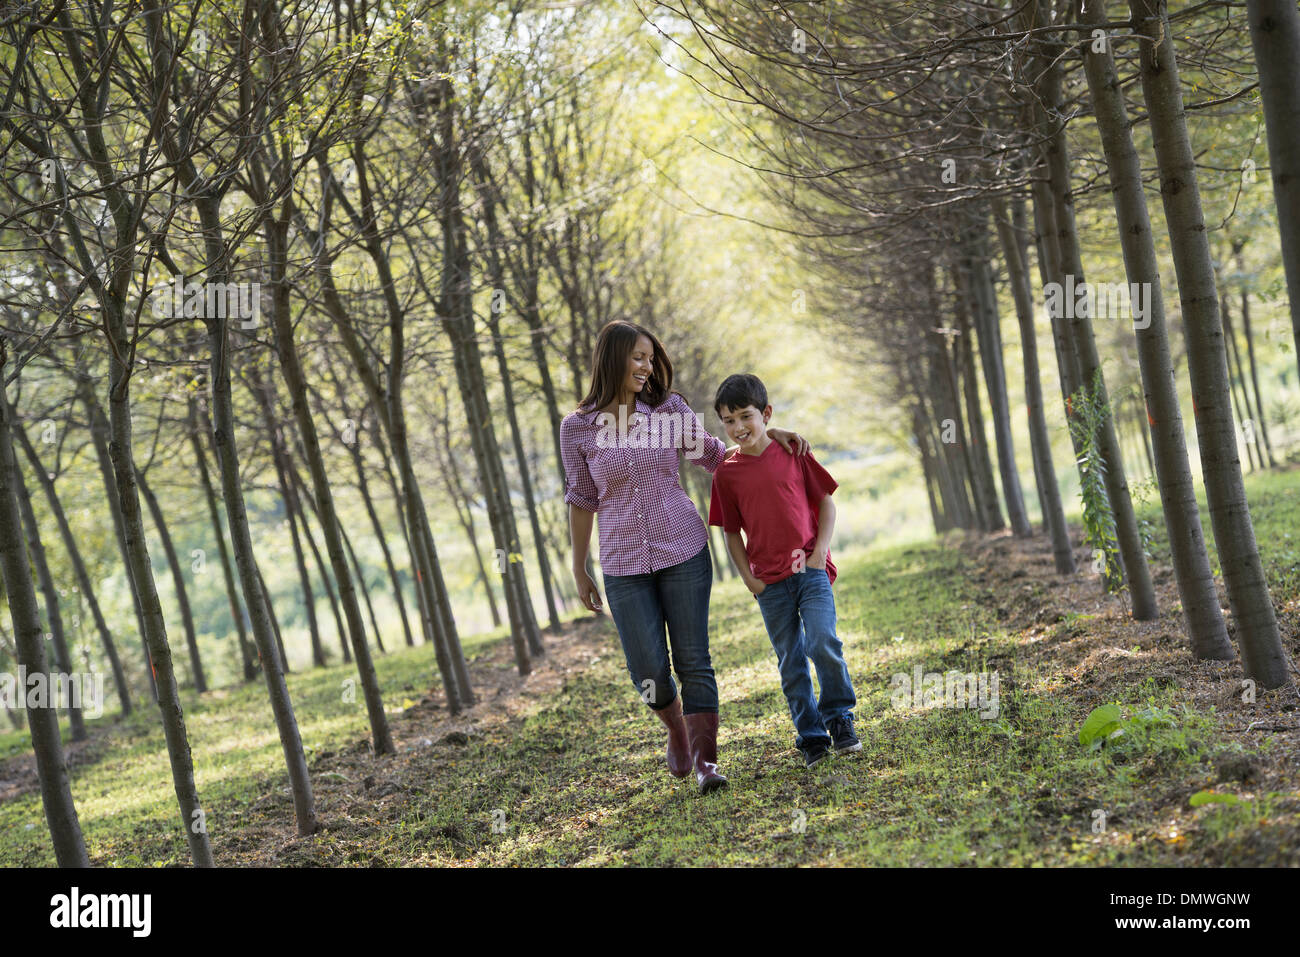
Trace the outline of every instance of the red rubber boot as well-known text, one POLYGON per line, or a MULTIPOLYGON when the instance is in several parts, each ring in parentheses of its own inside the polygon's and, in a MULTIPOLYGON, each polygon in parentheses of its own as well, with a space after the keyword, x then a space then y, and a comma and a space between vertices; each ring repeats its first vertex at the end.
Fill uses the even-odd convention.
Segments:
POLYGON ((700 793, 705 794, 727 786, 727 779, 718 771, 716 745, 719 718, 717 712, 702 712, 683 716, 689 733, 691 756, 700 793))
POLYGON ((681 778, 691 773, 692 761, 686 726, 684 722, 680 696, 679 694, 666 708, 655 710, 655 713, 668 729, 669 735, 666 758, 669 772, 675 777, 681 778))

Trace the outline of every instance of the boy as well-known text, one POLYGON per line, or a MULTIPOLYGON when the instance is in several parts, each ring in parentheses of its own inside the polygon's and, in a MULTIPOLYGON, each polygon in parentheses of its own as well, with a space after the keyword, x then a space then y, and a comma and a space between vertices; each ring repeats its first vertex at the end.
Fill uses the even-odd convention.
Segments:
POLYGON ((764 385, 755 375, 730 375, 717 390, 714 405, 730 439, 739 447, 716 470, 712 485, 709 522, 724 529, 729 553, 759 605, 777 658, 782 687, 797 734, 796 744, 809 769, 832 753, 861 751, 862 746, 852 727, 856 699, 836 629, 836 614, 831 586, 837 574, 828 552, 836 513, 830 496, 838 484, 811 455, 789 456, 766 432, 772 412, 764 385), (807 659, 812 658, 822 695, 815 700, 807 659))

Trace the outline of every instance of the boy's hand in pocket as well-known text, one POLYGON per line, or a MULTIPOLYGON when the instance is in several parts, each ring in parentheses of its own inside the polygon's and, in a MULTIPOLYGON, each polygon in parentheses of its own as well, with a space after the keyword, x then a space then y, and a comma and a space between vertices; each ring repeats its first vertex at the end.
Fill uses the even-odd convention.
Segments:
POLYGON ((756 598, 767 588, 766 584, 759 579, 755 578, 746 582, 747 587, 756 598))

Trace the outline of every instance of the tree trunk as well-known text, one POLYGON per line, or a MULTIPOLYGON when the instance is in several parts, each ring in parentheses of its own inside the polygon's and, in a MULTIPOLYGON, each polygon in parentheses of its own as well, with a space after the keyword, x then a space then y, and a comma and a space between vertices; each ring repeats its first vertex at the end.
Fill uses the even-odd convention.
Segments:
MULTIPOLYGON (((1059 98, 1059 70, 1046 69, 1039 84, 1037 100, 1027 110, 1030 131, 1044 143, 1037 154, 1039 162, 1032 171, 1031 189, 1034 219, 1038 238, 1040 278, 1044 287, 1053 282, 1064 283, 1067 269, 1060 241, 1056 208, 1050 177, 1049 147, 1054 141, 1059 120, 1048 116, 1044 103, 1055 104, 1059 98)), ((1082 380, 1078 355, 1066 319, 1049 311, 1060 387, 1069 418, 1071 397, 1080 387, 1082 380)), ((1080 447, 1071 430, 1071 438, 1077 461, 1080 447)), ((1026 9, 1033 9, 1037 4, 1029 4, 1026 9)))
MULTIPOLYGON (((311 491, 306 488, 301 475, 297 469, 292 458, 286 457, 286 465, 289 479, 297 494, 296 500, 299 504, 304 500, 319 525, 321 522, 321 515, 311 491)), ((353 573, 360 575, 360 567, 348 536, 341 523, 338 526, 340 538, 349 561, 349 578, 353 573)), ((364 581, 358 580, 356 584, 370 610, 371 625, 377 632, 378 627, 364 581)), ((376 632, 377 644, 382 652, 383 648, 381 637, 376 632)), ((318 562, 323 576, 326 568, 318 562)), ((336 618, 336 622, 342 627, 342 622, 336 618)), ((351 660, 345 653, 345 660, 351 660)), ((376 695, 378 690, 376 685, 376 695)))
MULTIPOLYGON (((358 487, 374 532, 383 553, 386 569, 393 588, 393 596, 397 605, 403 629, 405 642, 408 647, 414 647, 415 643, 406 608, 401 582, 387 542, 387 534, 380 521, 370 494, 363 461, 355 443, 349 447, 358 476, 358 487)), ((405 522, 399 506, 398 511, 398 520, 405 528, 405 522)))
POLYGON ((162 512, 156 497, 147 483, 143 474, 137 469, 136 479, 151 514, 173 574, 173 582, 185 632, 195 690, 201 694, 207 691, 207 684, 200 656, 192 612, 184 579, 184 574, 162 512))
MULTIPOLYGON (((281 216, 273 220, 268 219, 266 230, 272 279, 272 312, 277 352, 314 491, 314 502, 343 609, 371 729, 372 744, 377 755, 393 753, 395 749, 377 677, 367 643, 356 592, 347 565, 338 518, 314 419, 307 401, 306 383, 295 341, 290 314, 290 288, 287 272, 289 226, 293 218, 293 200, 291 191, 283 200, 281 216)), ((344 659, 350 657, 344 644, 344 659)))
MULTIPOLYGON (((48 675, 49 671, 35 591, 32 582, 22 532, 15 487, 18 479, 16 458, 13 452, 10 428, 11 413, 6 395, 0 403, 0 560, 15 637, 15 648, 19 664, 31 675, 48 675)), ((64 758, 56 710, 47 706, 28 706, 27 714, 38 773, 44 811, 59 867, 90 867, 72 794, 64 758)), ((0 378, 7 364, 7 346, 0 339, 0 378)), ((26 686, 15 690, 30 704, 26 686)))
MULTIPOLYGON (((1034 216, 1036 227, 1040 283, 1044 288, 1051 283, 1064 281, 1060 266, 1060 248, 1056 235, 1055 218, 1049 190, 1044 183, 1036 180, 1032 185, 1034 216)), ((1077 357, 1063 317, 1054 315, 1049 311, 1054 353, 1057 362, 1058 380, 1064 403, 1067 422, 1071 414, 1071 397, 1077 389, 1080 376, 1077 357)), ((1081 447, 1073 431, 1068 429, 1077 463, 1081 447)))
MULTIPOLYGON (((101 241, 113 236, 99 267, 86 262, 79 223, 66 204, 64 222, 81 245, 87 280, 94 291, 109 352, 109 453, 118 496, 110 505, 120 517, 120 528, 148 657, 152 660, 151 681, 155 686, 175 789, 194 865, 211 866, 213 861, 193 776, 193 765, 163 617, 146 542, 134 472, 130 394, 130 384, 137 342, 128 332, 127 311, 141 218, 134 194, 128 198, 117 177, 104 135, 105 86, 91 82, 90 72, 78 46, 81 38, 66 7, 57 11, 59 26, 73 59, 77 80, 77 97, 84 121, 85 147, 103 193, 104 205, 112 220, 112 229, 97 229, 101 241)), ((13 468, 7 421, 2 427, 5 463, 13 468)), ((153 37, 162 31, 155 11, 145 13, 153 37)), ((83 393, 94 399, 89 383, 82 380, 83 393)), ((93 401, 92 424, 99 404, 93 401)))
POLYGON ((134 355, 120 303, 105 297, 103 303, 110 348, 109 420, 111 433, 109 448, 119 500, 125 541, 144 618, 146 639, 178 802, 193 862, 203 868, 214 864, 194 778, 192 758, 163 615, 157 592, 145 537, 132 452, 132 429, 129 385, 133 370, 117 357, 134 355))
POLYGON ((1277 464, 1274 457, 1268 432, 1259 383, 1258 367, 1255 354, 1250 312, 1250 297, 1245 278, 1245 265, 1242 253, 1242 243, 1236 242, 1233 246, 1235 260, 1242 279, 1240 294, 1243 332, 1247 349, 1251 380, 1253 386, 1256 426, 1255 431, 1262 440, 1261 463, 1266 453, 1268 468, 1275 468, 1277 464))
POLYGON ((456 378, 465 410, 471 441, 498 554, 504 554, 505 601, 510 622, 517 669, 522 676, 531 672, 530 656, 541 651, 541 640, 531 605, 505 475, 487 401, 473 315, 469 255, 466 242, 460 186, 462 171, 461 146, 457 139, 454 94, 450 80, 443 79, 441 85, 437 124, 439 140, 435 155, 435 175, 439 188, 439 222, 442 233, 441 286, 438 299, 438 315, 451 340, 456 378))
MULTIPOLYGON (((263 587, 258 575, 242 489, 235 439, 235 424, 231 392, 227 326, 223 319, 207 319, 206 323, 210 342, 210 379, 213 434, 234 554, 251 627, 261 657, 262 667, 289 775, 299 836, 314 834, 320 827, 315 810, 313 793, 300 733, 284 677, 284 664, 276 648, 263 587)), ((226 282, 224 270, 219 264, 210 275, 209 282, 226 282)), ((213 258, 214 263, 224 263, 224 252, 219 250, 213 258)), ((203 224, 209 228, 219 227, 219 222, 203 224)), ((212 210, 203 217, 210 220, 212 210)))
MULTIPOLYGON (((982 434, 982 419, 977 392, 969 430, 959 414, 953 420, 951 429, 941 422, 941 440, 950 433, 961 457, 963 482, 969 482, 971 523, 982 532, 993 531, 995 514, 1002 521, 996 500, 996 492, 982 434)), ((927 331, 931 340, 931 361, 938 363, 938 370, 952 399, 952 407, 960 413, 964 397, 970 414, 971 379, 960 383, 957 368, 963 348, 969 345, 969 325, 964 307, 960 303, 965 290, 957 295, 958 328, 954 337, 951 329, 927 331), (956 340, 949 351, 949 339, 956 340)), ((927 301, 927 312, 937 317, 942 311, 933 271, 927 270, 923 279, 927 301)))
POLYGON ((549 420, 556 464, 561 490, 567 487, 561 450, 560 429, 562 418, 545 348, 546 332, 541 318, 539 245, 536 188, 536 173, 529 125, 522 129, 524 188, 527 205, 524 233, 525 268, 523 317, 530 331, 529 339, 549 420))
MULTIPOLYGON (((1186 444, 1185 432, 1170 351, 1158 262, 1145 194, 1140 159, 1133 143, 1127 109, 1109 46, 1104 53, 1082 53, 1096 118, 1107 163, 1127 281, 1148 291, 1146 326, 1135 323, 1135 335, 1147 417, 1154 451, 1153 461, 1183 615, 1194 654, 1201 659, 1229 660, 1233 656, 1205 545, 1186 444)), ((1101 25, 1108 20, 1103 0, 1087 0, 1081 13, 1082 21, 1101 25)), ((1147 430, 1140 430, 1145 443, 1147 430)))
MULTIPOLYGON (((384 473, 389 485, 398 519, 401 525, 408 552, 422 629, 426 642, 433 644, 441 642, 441 626, 426 603, 425 589, 421 581, 420 569, 424 560, 422 549, 418 551, 412 535, 414 524, 408 513, 402 488, 387 451, 382 444, 377 443, 384 467, 384 473)), ((450 680, 455 681, 453 674, 450 680)))
POLYGON ((970 270, 976 332, 979 342, 979 350, 994 428, 1000 478, 1010 524, 1016 537, 1028 537, 1033 534, 1026 512, 1016 463, 1005 380, 1004 364, 995 289, 992 280, 987 247, 987 223, 981 209, 970 239, 968 264, 970 270))
POLYGON ((1056 573, 1065 575, 1073 574, 1075 567, 1072 548, 1052 459, 1050 438, 1045 419, 1039 369, 1031 287, 1021 253, 1022 246, 1015 235, 1003 204, 999 202, 994 209, 995 222, 1007 269, 1021 335, 1027 411, 1029 422, 1032 454, 1038 479, 1038 490, 1045 524, 1051 539, 1056 573))
POLYGON ((1182 305, 1197 433, 1212 524, 1246 674, 1267 689, 1290 684, 1287 663, 1257 547, 1236 449, 1236 435, 1228 395, 1228 373, 1212 263, 1199 194, 1193 155, 1187 132, 1172 36, 1163 0, 1129 0, 1136 31, 1146 38, 1139 44, 1142 82, 1160 175, 1161 192, 1182 305))
MULTIPOLYGON (((555 601, 553 585, 553 574, 541 532, 537 503, 519 426, 512 383, 497 319, 490 313, 489 326, 504 394, 503 401, 524 497, 524 504, 529 520, 534 541, 534 549, 538 558, 539 577, 542 581, 549 626, 553 633, 560 633, 560 623, 555 601)), ((530 646, 530 652, 534 654, 545 652, 539 636, 536 646, 530 646)))
POLYGON ((189 433, 220 559, 232 623, 237 634, 243 671, 243 680, 248 683, 256 678, 256 667, 249 647, 248 638, 230 559, 227 549, 218 503, 218 498, 211 481, 201 435, 212 434, 212 430, 202 423, 197 400, 191 396, 188 401, 189 433))
POLYGON ((1229 375, 1229 387, 1235 419, 1241 423, 1242 440, 1247 452, 1248 461, 1251 473, 1262 466, 1254 439, 1254 426, 1246 380, 1244 376, 1234 329, 1231 321, 1230 308, 1226 288, 1220 291, 1220 311, 1225 339, 1228 349, 1229 375), (1242 410, 1243 400, 1245 404, 1245 414, 1242 410))
POLYGON ((1295 344, 1300 359, 1300 17, 1294 0, 1246 0, 1247 15, 1257 68, 1266 128, 1269 160, 1295 344))
MULTIPOLYGON (((286 474, 278 439, 272 437, 272 442, 276 449, 273 453, 277 475, 285 508, 303 599, 304 610, 307 615, 314 666, 323 667, 328 664, 316 612, 316 600, 302 543, 302 534, 299 529, 299 509, 297 499, 286 474)), ((340 638, 344 638, 344 647, 346 650, 346 640, 340 629, 340 638)), ((268 424, 268 428, 274 430, 274 425, 268 424)), ((305 515, 302 526, 305 532, 305 515)))
MULTIPOLYGON (((1149 567, 1132 503, 1115 429, 1113 414, 1106 412, 1098 429, 1097 444, 1105 464, 1104 484, 1114 518, 1117 543, 1132 603, 1132 615, 1135 620, 1155 620, 1159 614, 1149 567)), ((1065 282, 1072 275, 1076 284, 1083 283, 1085 279, 1078 243, 1069 177, 1069 160, 1063 123, 1055 129, 1046 149, 1055 217, 1056 235, 1063 274, 1058 281, 1065 282)), ((1100 406, 1108 408, 1109 398, 1095 341, 1091 317, 1079 315, 1068 322, 1079 366, 1079 387, 1100 406)))
POLYGON ((92 439, 102 480, 105 486, 107 503, 113 518, 114 529, 130 588, 140 636, 143 644, 147 678, 153 699, 157 700, 156 681, 147 643, 143 607, 139 591, 134 582, 134 569, 129 557, 121 505, 121 498, 114 475, 114 469, 109 448, 109 437, 110 427, 88 376, 83 375, 78 378, 77 388, 88 414, 92 439))
MULTIPOLYGON (((341 614, 334 586, 329 571, 309 526, 305 510, 301 508, 300 501, 296 496, 296 511, 301 520, 301 529, 322 582, 333 616, 336 627, 336 636, 339 642, 344 663, 352 664, 352 656, 349 646, 349 635, 341 614)), ((291 486, 293 481, 286 475, 288 481, 291 486)), ((361 636, 364 642, 364 631, 361 636)), ((286 471, 289 466, 286 462, 286 471)))
POLYGON ((375 229, 376 217, 369 199, 364 152, 360 144, 355 144, 352 152, 359 184, 362 188, 363 243, 379 274, 389 321, 389 357, 386 389, 380 382, 353 327, 351 314, 334 286, 331 257, 324 253, 316 257, 316 271, 321 282, 323 303, 359 373, 386 431, 401 486, 400 501, 404 503, 408 543, 413 553, 415 581, 425 634, 433 642, 450 714, 456 714, 475 701, 454 621, 443 597, 446 591, 407 441, 407 429, 402 402, 405 316, 396 295, 395 285, 382 240, 375 229))
POLYGON ((274 636, 280 664, 285 673, 292 673, 291 665, 288 660, 281 627, 274 609, 274 602, 259 564, 255 564, 256 575, 264 598, 264 603, 274 636))
POLYGON ((975 372, 973 334, 970 319, 970 298, 966 273, 959 266, 954 268, 954 310, 957 317, 958 336, 956 340, 966 407, 968 440, 973 466, 972 474, 977 478, 975 493, 976 503, 982 503, 982 510, 987 522, 987 531, 996 531, 1005 528, 986 438, 978 380, 975 372))
MULTIPOLYGON (((301 539, 306 530, 306 516, 297 495, 297 490, 290 480, 286 463, 283 434, 276 420, 274 410, 275 400, 273 386, 262 380, 254 366, 250 370, 250 389, 260 409, 271 447, 273 463, 291 537, 291 542, 303 597, 303 606, 308 622, 314 667, 325 667, 327 661, 315 606, 316 600, 301 539), (299 519, 303 525, 300 532, 299 519)), ((346 640, 335 608, 339 634, 346 652, 346 640)), ((282 660, 287 666, 287 661, 282 654, 282 660)))
POLYGON ((1147 426, 1150 422, 1145 422, 1141 419, 1147 414, 1145 409, 1140 412, 1140 417, 1138 421, 1138 432, 1141 438, 1145 460, 1147 464, 1147 474, 1154 476, 1157 474, 1156 466, 1147 426))
POLYGON ((920 457, 930 511, 935 532, 940 535, 948 527, 936 499, 935 490, 938 481, 935 471, 935 464, 930 451, 922 414, 919 405, 914 405, 912 417, 912 429, 920 457))
POLYGON ((462 677, 461 668, 452 660, 460 655, 458 639, 453 643, 454 620, 450 616, 444 599, 445 585, 439 586, 442 578, 434 542, 421 495, 418 491, 406 439, 405 417, 399 402, 391 402, 394 425, 391 440, 393 455, 401 475, 410 539, 417 553, 417 588, 422 591, 423 610, 428 615, 435 634, 435 654, 447 697, 449 712, 454 714, 472 705, 473 699, 467 673, 462 677))
MULTIPOLYGON (((407 612, 403 588, 387 541, 389 533, 381 523, 370 491, 359 436, 371 433, 366 423, 371 409, 367 408, 355 421, 355 427, 351 433, 334 427, 336 438, 349 453, 357 474, 357 486, 376 538, 380 546, 402 624, 405 642, 408 647, 414 647, 415 643, 407 612)), ((388 462, 382 436, 377 434, 374 442, 381 452, 394 495, 394 503, 399 526, 410 553, 410 544, 399 493, 388 462)), ((305 387, 316 397, 318 409, 328 423, 329 419, 327 407, 318 391, 308 382, 305 387)), ((327 365, 326 371, 334 385, 338 396, 345 395, 345 389, 332 367, 327 365)), ((378 647, 383 650, 382 641, 377 640, 378 647)), ((411 555, 412 567, 416 563, 411 555)), ((345 544, 348 537, 344 534, 345 544)))
MULTIPOLYGON (((996 497, 996 485, 991 486, 994 494, 989 494, 990 485, 986 485, 987 476, 981 473, 983 463, 974 446, 979 442, 973 428, 968 430, 964 421, 959 417, 955 422, 958 448, 961 454, 962 473, 969 488, 973 526, 982 532, 991 532, 993 528, 993 518, 988 507, 989 499, 996 497)), ((935 357, 941 364, 941 373, 945 378, 956 409, 961 410, 963 399, 969 399, 965 384, 959 381, 956 361, 964 344, 957 341, 963 337, 944 334, 943 338, 937 340, 935 357)), ((962 333, 969 334, 969 327, 962 333)))
POLYGON ((931 396, 935 415, 930 428, 939 430, 938 441, 942 451, 942 468, 939 474, 946 480, 945 511, 956 527, 967 529, 974 528, 974 513, 967 486, 968 470, 966 459, 959 440, 961 432, 957 424, 962 421, 959 399, 954 393, 952 380, 947 369, 946 352, 941 334, 927 330, 925 337, 931 396))
MULTIPOLYGON (((43 595, 46 608, 51 642, 53 646, 57 671, 52 677, 57 678, 58 674, 66 675, 69 691, 74 680, 74 673, 59 603, 59 595, 51 574, 30 494, 11 448, 10 453, 13 460, 12 488, 16 495, 22 522, 25 527, 29 555, 43 595)), ((81 706, 70 699, 65 705, 69 720, 71 741, 86 741, 87 734, 81 706)), ((10 421, 17 420, 11 405, 7 419, 10 421)), ((7 402, 7 396, 0 394, 0 398, 7 402)), ((52 694, 49 706, 55 705, 52 694)))
POLYGON ((365 604, 378 650, 382 653, 386 653, 382 639, 382 633, 380 629, 363 571, 350 539, 340 523, 339 530, 349 559, 350 567, 365 604))
MULTIPOLYGON (((927 361, 929 388, 924 387, 917 364, 908 364, 907 369, 912 393, 916 399, 921 424, 924 429, 934 464, 945 528, 970 528, 970 503, 964 499, 965 486, 955 481, 962 477, 954 468, 953 443, 944 443, 942 433, 936 436, 936 427, 942 428, 942 420, 949 417, 937 365, 932 361, 927 361)), ((928 354, 933 348, 930 334, 925 334, 921 346, 928 354)))
MULTIPOLYGON (((489 306, 487 320, 503 394, 503 402, 524 498, 524 503, 530 522, 550 627, 553 633, 561 631, 552 582, 553 576, 540 526, 537 503, 517 415, 514 389, 500 328, 499 307, 505 305, 494 296, 489 306)), ((488 241, 486 251, 490 274, 496 288, 505 293, 505 271, 501 263, 500 249, 504 242, 496 218, 496 195, 489 182, 481 150, 476 147, 470 147, 471 166, 477 178, 482 202, 482 218, 486 226, 488 241)), ((532 654, 543 650, 539 638, 536 648, 530 647, 532 654)), ((529 313, 532 305, 525 303, 522 313, 529 313)))
POLYGON ((55 488, 54 481, 41 462, 21 423, 14 417, 11 423, 14 432, 44 490, 49 507, 56 520, 65 549, 69 556, 82 594, 86 599, 109 661, 123 716, 132 712, 128 683, 112 635, 103 616, 87 569, 55 488))
POLYGON ((451 449, 452 436, 447 409, 449 400, 445 387, 442 391, 442 416, 435 417, 441 428, 441 440, 434 443, 441 463, 440 470, 446 492, 460 524, 465 533, 477 566, 479 579, 483 587, 490 611, 493 628, 500 628, 502 621, 495 593, 483 562, 472 511, 471 497, 465 489, 456 455, 451 449))

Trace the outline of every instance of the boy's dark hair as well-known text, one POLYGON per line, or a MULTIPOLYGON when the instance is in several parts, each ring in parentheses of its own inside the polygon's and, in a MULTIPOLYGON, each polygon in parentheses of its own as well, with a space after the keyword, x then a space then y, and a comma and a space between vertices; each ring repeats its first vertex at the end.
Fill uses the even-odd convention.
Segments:
POLYGON ((769 404, 766 388, 757 376, 745 373, 728 376, 720 385, 715 395, 715 411, 720 417, 722 407, 737 410, 752 406, 761 412, 769 404))

